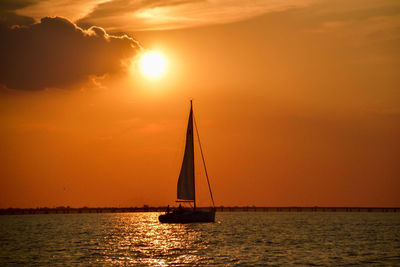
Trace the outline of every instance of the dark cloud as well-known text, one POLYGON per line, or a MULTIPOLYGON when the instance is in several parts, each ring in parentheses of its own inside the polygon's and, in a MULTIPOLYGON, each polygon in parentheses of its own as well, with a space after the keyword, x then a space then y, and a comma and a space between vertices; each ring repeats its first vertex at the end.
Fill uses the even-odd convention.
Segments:
POLYGON ((29 25, 34 23, 34 19, 32 18, 31 17, 18 15, 12 12, 1 12, 0 15, 0 27, 7 27, 15 25, 29 25))
POLYGON ((15 10, 17 10, 36 3, 41 1, 43 0, 2 0, 0 3, 0 27, 6 27, 14 25, 27 25, 32 24, 34 23, 34 19, 30 17, 26 16, 19 15, 15 13, 15 10))
POLYGON ((0 10, 5 11, 12 11, 40 2, 44 0, 2 0, 0 3, 0 10))
POLYGON ((0 68, 0 83, 11 89, 28 90, 39 90, 50 87, 60 88, 88 78, 91 75, 99 75, 120 71, 122 67, 121 62, 132 58, 140 48, 139 44, 133 39, 125 35, 120 37, 108 35, 102 28, 92 27, 87 30, 83 30, 65 18, 56 17, 52 18, 47 17, 41 19, 41 23, 18 27, 0 28, 0 57, 1 61, 0 68))

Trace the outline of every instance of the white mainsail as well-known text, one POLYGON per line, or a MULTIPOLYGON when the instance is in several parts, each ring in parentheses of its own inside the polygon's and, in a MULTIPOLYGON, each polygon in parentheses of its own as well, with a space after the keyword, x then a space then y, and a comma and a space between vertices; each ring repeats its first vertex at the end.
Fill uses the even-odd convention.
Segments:
POLYGON ((195 192, 194 169, 194 158, 193 125, 193 119, 192 102, 191 105, 188 123, 186 138, 186 145, 182 164, 177 186, 177 198, 183 200, 195 200, 195 192))

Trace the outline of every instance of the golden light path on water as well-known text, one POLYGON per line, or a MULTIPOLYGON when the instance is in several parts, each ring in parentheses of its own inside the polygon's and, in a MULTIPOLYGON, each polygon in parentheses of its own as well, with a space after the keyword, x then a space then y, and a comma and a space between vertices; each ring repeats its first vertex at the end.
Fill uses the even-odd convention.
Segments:
POLYGON ((118 252, 118 255, 125 250, 126 254, 117 258, 113 256, 109 257, 106 261, 114 265, 137 264, 154 265, 187 264, 200 261, 200 256, 195 254, 199 248, 207 249, 207 244, 201 242, 201 232, 196 231, 194 225, 170 224, 162 224, 158 222, 159 213, 139 213, 132 216, 119 214, 115 219, 112 228, 120 230, 112 234, 105 243, 110 245, 109 250, 118 252), (190 253, 191 248, 197 247, 195 253, 190 253), (166 262, 166 257, 170 259, 166 262))

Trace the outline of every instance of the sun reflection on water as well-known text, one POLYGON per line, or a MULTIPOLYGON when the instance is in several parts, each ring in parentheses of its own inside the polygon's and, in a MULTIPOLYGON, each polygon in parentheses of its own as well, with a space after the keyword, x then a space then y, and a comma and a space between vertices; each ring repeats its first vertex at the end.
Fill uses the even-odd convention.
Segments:
MULTIPOLYGON (((140 214, 125 214, 125 216, 120 214, 118 219, 113 220, 114 224, 111 228, 116 230, 108 235, 104 243, 108 245, 108 256, 107 263, 119 265, 126 264, 163 265, 177 264, 179 265, 199 262, 200 256, 196 254, 201 242, 201 233, 192 225, 166 224, 162 224, 158 222, 158 213, 144 213, 140 214)), ((206 244, 202 244, 206 248, 206 244)))

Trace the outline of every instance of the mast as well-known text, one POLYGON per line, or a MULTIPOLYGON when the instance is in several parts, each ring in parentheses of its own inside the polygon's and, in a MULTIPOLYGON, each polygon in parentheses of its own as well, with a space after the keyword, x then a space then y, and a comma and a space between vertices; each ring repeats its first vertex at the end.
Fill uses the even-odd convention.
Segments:
POLYGON ((194 139, 193 126, 193 122, 194 116, 193 115, 192 98, 190 101, 190 112, 192 127, 192 144, 193 158, 192 156, 193 164, 193 183, 194 199, 193 198, 194 206, 194 211, 196 208, 196 198, 195 181, 195 169, 194 152, 194 139))

